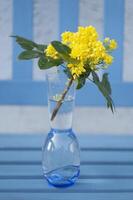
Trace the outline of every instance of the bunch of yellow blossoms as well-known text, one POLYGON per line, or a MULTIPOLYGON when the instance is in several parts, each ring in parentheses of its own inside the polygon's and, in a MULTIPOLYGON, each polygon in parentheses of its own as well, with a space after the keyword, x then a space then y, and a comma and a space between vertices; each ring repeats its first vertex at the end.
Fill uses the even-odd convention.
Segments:
MULTIPOLYGON (((61 38, 61 42, 66 45, 71 49, 70 57, 76 60, 77 62, 78 63, 74 64, 70 62, 66 63, 68 68, 70 69, 72 76, 73 74, 74 79, 78 77, 82 74, 86 72, 89 68, 95 71, 100 63, 103 67, 107 67, 112 63, 113 59, 113 58, 110 54, 117 46, 117 44, 115 40, 110 40, 109 38, 105 38, 103 42, 100 41, 99 38, 98 34, 96 30, 93 26, 83 27, 79 26, 77 32, 66 32, 62 33, 61 38)), ((59 53, 55 50, 53 46, 50 44, 45 51, 46 55, 56 59, 60 58, 60 57, 59 53)))

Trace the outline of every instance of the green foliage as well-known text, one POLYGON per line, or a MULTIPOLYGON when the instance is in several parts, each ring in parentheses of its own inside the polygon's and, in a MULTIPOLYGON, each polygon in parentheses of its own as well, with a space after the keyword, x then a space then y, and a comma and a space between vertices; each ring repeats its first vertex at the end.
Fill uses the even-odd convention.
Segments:
POLYGON ((114 112, 114 105, 113 101, 111 97, 111 87, 108 79, 108 75, 107 73, 103 74, 102 81, 100 81, 98 75, 97 76, 96 72, 92 71, 93 83, 97 86, 99 90, 105 98, 107 103, 107 107, 111 109, 112 112, 114 112))
POLYGON ((40 57, 40 53, 38 51, 32 50, 27 50, 22 52, 21 52, 18 57, 19 60, 28 60, 40 57))
MULTIPOLYGON (((48 47, 46 46, 48 45, 38 44, 32 41, 22 37, 18 36, 11 36, 15 38, 17 43, 19 44, 21 48, 22 48, 26 51, 21 52, 18 57, 19 60, 28 60, 38 58, 38 64, 39 68, 44 70, 45 69, 51 68, 52 67, 57 66, 63 63, 62 59, 54 59, 50 57, 45 56, 44 50, 48 47)), ((55 45, 58 46, 60 45, 56 44, 56 43, 55 41, 55 45)), ((65 49, 67 49, 67 47, 63 47, 65 49)), ((61 48, 62 47, 57 47, 57 48, 61 48)))
POLYGON ((59 54, 63 55, 67 55, 71 53, 71 49, 66 45, 58 41, 54 41, 50 43, 52 44, 52 45, 56 50, 59 54))
POLYGON ((84 86, 86 82, 86 78, 84 77, 79 77, 77 80, 77 84, 76 89, 80 89, 84 86))
POLYGON ((26 50, 31 50, 35 49, 42 52, 42 54, 47 47, 47 45, 38 44, 34 42, 23 37, 21 37, 16 35, 14 36, 10 36, 13 37, 17 40, 16 41, 21 47, 22 48, 26 50))
POLYGON ((39 59, 38 64, 39 68, 42 69, 48 69, 55 66, 58 66, 64 62, 60 59, 53 59, 49 57, 50 58, 43 56, 42 55, 39 59))
POLYGON ((47 47, 47 45, 40 44, 36 44, 36 49, 42 52, 43 54, 44 52, 44 51, 47 47))
POLYGON ((86 72, 79 76, 77 80, 77 85, 76 89, 81 89, 85 84, 86 82, 86 78, 87 80, 91 72, 91 69, 88 68, 87 70, 86 68, 86 72))
POLYGON ((16 35, 11 37, 17 38, 16 39, 16 41, 23 49, 28 50, 32 50, 35 46, 36 48, 36 43, 35 43, 32 41, 16 35))
POLYGON ((102 84, 104 87, 105 89, 106 87, 107 92, 108 90, 108 92, 110 96, 112 92, 110 84, 108 80, 108 73, 104 73, 102 79, 102 84))
POLYGON ((60 56, 65 62, 70 63, 76 64, 79 62, 77 60, 70 57, 71 49, 66 45, 58 41, 55 41, 51 42, 52 45, 53 46, 60 56))

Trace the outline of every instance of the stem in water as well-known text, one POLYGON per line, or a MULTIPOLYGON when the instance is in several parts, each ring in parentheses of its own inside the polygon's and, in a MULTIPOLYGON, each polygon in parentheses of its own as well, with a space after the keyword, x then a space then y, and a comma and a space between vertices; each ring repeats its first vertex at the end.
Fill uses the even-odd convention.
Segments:
POLYGON ((68 83, 62 94, 60 99, 57 103, 55 109, 54 109, 52 114, 51 117, 51 121, 54 120, 54 119, 60 108, 63 103, 63 101, 72 84, 73 82, 73 78, 71 78, 68 83))

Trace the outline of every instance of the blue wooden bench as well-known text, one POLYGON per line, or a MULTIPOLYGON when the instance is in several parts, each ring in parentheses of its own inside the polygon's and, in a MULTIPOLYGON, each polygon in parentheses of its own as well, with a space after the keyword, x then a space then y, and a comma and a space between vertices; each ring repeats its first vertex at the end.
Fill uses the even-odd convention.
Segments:
MULTIPOLYGON (((81 174, 78 182, 73 187, 58 189, 47 184, 42 175, 41 164, 41 148, 44 141, 44 135, 35 134, 37 135, 10 135, 4 134, 0 136, 0 200, 87 200, 133 200, 133 136, 84 136, 79 136, 79 138, 81 149, 81 174)), ((110 79, 112 83, 113 92, 113 96, 116 106, 131 107, 133 106, 133 83, 124 81, 123 78, 123 52, 124 30, 124 8, 126 0, 104 0, 103 3, 104 8, 103 11, 104 20, 103 29, 104 36, 108 36, 117 40, 119 47, 115 54, 116 60, 110 72, 110 79)), ((11 80, 0 80, 0 105, 32 105, 46 105, 47 101, 45 93, 46 83, 42 81, 34 81, 32 75, 32 63, 17 62, 16 58, 20 50, 14 41, 13 43, 12 74, 11 80)), ((33 16, 34 0, 14 0, 12 5, 13 17, 13 28, 12 33, 24 36, 29 38, 33 38, 33 16)), ((80 0, 59 0, 59 17, 58 24, 59 26, 58 35, 65 30, 75 31, 78 25, 80 9, 80 0)), ((77 105, 82 106, 104 106, 104 101, 94 88, 90 85, 89 87, 85 87, 77 96, 77 105)), ((85 16, 88 25, 89 24, 93 23, 85 16)), ((43 30, 46 26, 42 26, 43 30)), ((44 3, 49 2, 45 0, 44 3)))
POLYGON ((85 199, 98 200, 133 200, 133 136, 114 136, 88 135, 79 136, 79 138, 81 149, 81 174, 77 184, 69 188, 60 188, 62 189, 55 188, 49 185, 48 184, 43 177, 42 173, 41 162, 41 148, 44 141, 44 135, 12 135, 0 135, 0 200, 16 200, 14 199, 23 200, 70 200, 74 199, 79 200, 85 199))

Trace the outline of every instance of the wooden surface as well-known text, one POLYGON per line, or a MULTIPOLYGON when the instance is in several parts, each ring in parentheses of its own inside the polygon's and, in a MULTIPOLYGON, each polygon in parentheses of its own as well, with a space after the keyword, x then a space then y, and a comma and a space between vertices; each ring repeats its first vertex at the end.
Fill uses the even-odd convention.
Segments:
POLYGON ((83 135, 79 137, 79 140, 81 148, 81 174, 79 179, 77 183, 73 186, 69 188, 63 188, 59 189, 51 186, 45 181, 42 175, 41 160, 41 148, 45 138, 45 136, 40 134, 32 135, 8 135, 4 134, 0 136, 0 200, 70 200, 133 200, 133 136, 96 136, 88 135, 90 136, 83 135))

